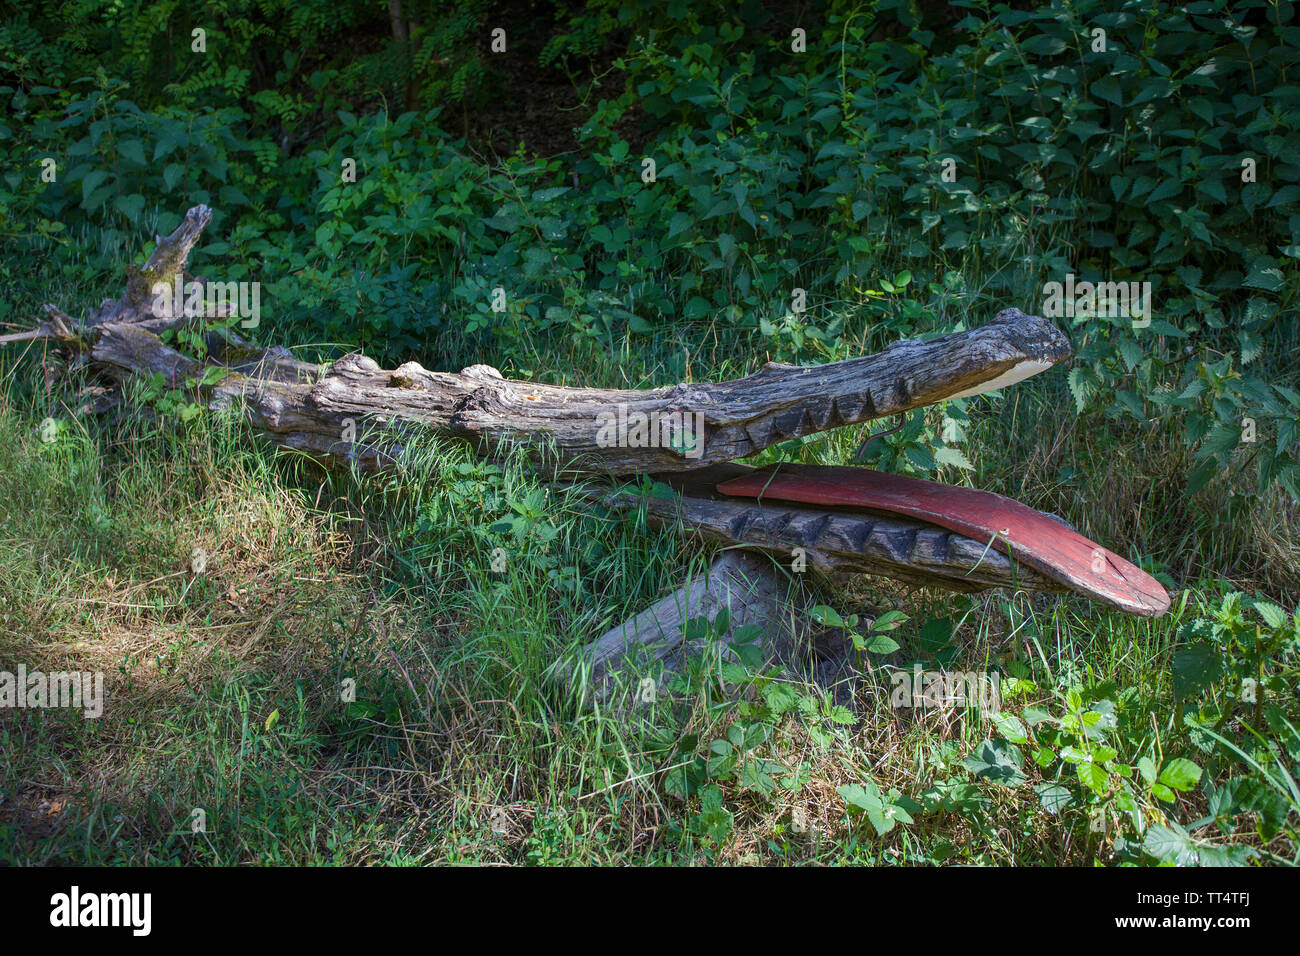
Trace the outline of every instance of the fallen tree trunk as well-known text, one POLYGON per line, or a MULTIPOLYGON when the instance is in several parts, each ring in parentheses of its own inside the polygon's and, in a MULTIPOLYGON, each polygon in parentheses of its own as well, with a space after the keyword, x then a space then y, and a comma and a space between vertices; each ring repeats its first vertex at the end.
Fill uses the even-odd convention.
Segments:
POLYGON ((35 331, 6 339, 54 339, 117 381, 139 373, 159 373, 169 387, 189 389, 213 408, 235 406, 275 443, 321 458, 354 462, 364 470, 378 470, 400 455, 403 444, 415 434, 459 437, 490 458, 522 444, 536 464, 550 470, 606 476, 688 471, 750 455, 778 442, 1006 386, 1069 356, 1068 339, 1046 320, 1009 308, 980 328, 932 339, 895 342, 879 354, 809 367, 774 364, 744 378, 720 383, 686 383, 648 390, 592 389, 507 380, 491 366, 475 365, 456 373, 429 371, 411 361, 391 371, 358 354, 322 366, 298 361, 285 349, 257 350, 232 333, 210 337, 208 356, 189 356, 162 342, 161 333, 190 321, 184 315, 159 314, 151 290, 183 276, 188 255, 212 214, 198 205, 171 236, 160 238, 147 266, 132 273, 125 296, 104 303, 85 325, 47 305, 48 320, 35 331), (207 365, 223 365, 226 376, 214 384, 199 384, 207 365))

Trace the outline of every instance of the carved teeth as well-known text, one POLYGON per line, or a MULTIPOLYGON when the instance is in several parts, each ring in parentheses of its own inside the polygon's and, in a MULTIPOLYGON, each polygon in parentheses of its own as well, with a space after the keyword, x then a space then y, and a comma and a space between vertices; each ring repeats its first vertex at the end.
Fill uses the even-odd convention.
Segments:
POLYGON ((771 439, 775 430, 773 422, 769 420, 760 420, 744 427, 744 434, 749 441, 753 450, 757 451, 767 447, 772 443, 771 439))
POLYGON ((864 417, 868 419, 873 419, 878 417, 876 405, 870 389, 865 389, 860 396, 862 400, 865 413, 864 417))
POLYGON ((780 413, 772 418, 773 430, 779 437, 784 438, 796 435, 807 414, 806 409, 802 407, 780 413))
POLYGON ((822 427, 824 429, 838 426, 844 424, 845 420, 840 410, 837 397, 832 397, 827 417, 825 422, 822 427))

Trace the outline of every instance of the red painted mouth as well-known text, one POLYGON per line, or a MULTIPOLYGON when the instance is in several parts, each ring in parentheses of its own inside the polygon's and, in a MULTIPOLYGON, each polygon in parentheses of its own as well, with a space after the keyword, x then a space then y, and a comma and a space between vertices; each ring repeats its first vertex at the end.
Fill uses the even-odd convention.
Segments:
POLYGON ((725 495, 822 505, 860 508, 909 516, 981 541, 1077 591, 1132 614, 1153 618, 1170 608, 1170 596, 1159 582, 1130 562, 1086 538, 1056 520, 1017 501, 998 494, 856 467, 812 466, 778 464, 720 483, 716 490, 725 495))

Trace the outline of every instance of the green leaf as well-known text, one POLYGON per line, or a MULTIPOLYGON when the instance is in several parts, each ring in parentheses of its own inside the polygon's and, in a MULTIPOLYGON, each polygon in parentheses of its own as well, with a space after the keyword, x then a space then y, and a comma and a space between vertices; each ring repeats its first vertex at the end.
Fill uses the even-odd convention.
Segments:
POLYGON ((1145 756, 1140 758, 1137 765, 1139 772, 1148 784, 1155 783, 1157 776, 1157 772, 1155 764, 1151 757, 1145 756))
POLYGON ((227 185, 220 188, 219 193, 219 198, 222 204, 227 207, 240 206, 238 205, 246 206, 251 204, 249 199, 243 192, 232 186, 227 185))
POLYGON ((962 761, 963 765, 976 776, 1005 787, 1016 787, 1027 780, 1021 769, 1022 759, 1020 752, 1015 746, 1004 741, 995 741, 986 738, 981 744, 977 752, 967 757, 962 761))
POLYGON ((865 811, 881 806, 881 795, 879 789, 873 781, 867 781, 863 784, 848 784, 837 787, 837 793, 852 807, 865 811))
POLYGON ((1135 420, 1145 421, 1145 410, 1141 399, 1137 394, 1126 389, 1115 389, 1115 395, 1116 399, 1135 420))
POLYGON ((1183 700, 1207 688, 1222 675, 1222 660, 1219 651, 1208 643, 1197 643, 1175 650, 1172 662, 1172 678, 1174 697, 1179 700, 1183 700))
POLYGON ((712 306, 708 300, 701 296, 692 296, 688 301, 683 309, 682 314, 685 318, 694 320, 703 318, 711 312, 712 306))
POLYGON ((1194 866, 1198 860, 1198 852, 1190 837, 1184 829, 1174 824, 1177 829, 1159 825, 1155 825, 1149 828, 1144 838, 1142 846, 1143 851, 1158 860, 1173 863, 1178 866, 1194 866))
POLYGON ((1076 413, 1081 415, 1086 406, 1091 389, 1085 378, 1086 372, 1084 368, 1077 365, 1069 371, 1067 378, 1067 384, 1076 404, 1076 413))
POLYGON ((974 466, 959 448, 951 446, 945 446, 940 448, 936 448, 934 452, 934 458, 937 465, 955 467, 965 470, 974 470, 974 466))
POLYGON ((171 163, 166 166, 163 171, 163 178, 165 190, 171 192, 182 179, 186 168, 181 163, 171 163))
POLYGON ((1073 804, 1074 798, 1070 791, 1065 787, 1058 784, 1044 784, 1036 788, 1043 809, 1049 814, 1056 815, 1066 809, 1073 804))
POLYGON ((1202 489, 1217 472, 1217 463, 1211 458, 1201 462, 1193 468, 1188 477, 1187 482, 1186 494, 1190 496, 1195 494, 1202 489))
POLYGON ((871 625, 871 630, 878 632, 892 630, 896 629, 908 620, 908 615, 900 611, 894 610, 885 613, 877 618, 871 625))
POLYGON ((857 722, 857 718, 848 708, 841 705, 835 705, 826 710, 826 717, 829 721, 838 725, 845 726, 851 725, 857 722))
POLYGON ((1202 774, 1201 768, 1191 761, 1185 758, 1175 758, 1166 765, 1162 770, 1159 777, 1160 782, 1176 790, 1184 792, 1191 790, 1199 780, 1202 774))
POLYGON ((1104 768, 1095 763, 1088 762, 1075 764, 1076 773, 1082 783, 1096 794, 1100 796, 1104 793, 1108 779, 1108 774, 1104 768))
POLYGON ((87 202, 91 193, 102 183, 108 178, 108 172, 101 170, 93 170, 84 177, 81 182, 82 199, 83 203, 87 202))
POLYGON ((862 646, 865 651, 876 654, 888 654, 898 650, 900 645, 892 639, 885 635, 872 633, 864 639, 862 646))
POLYGON ((994 714, 993 721, 1000 734, 1007 740, 1017 744, 1024 744, 1028 743, 1027 731, 1023 723, 1015 716, 1004 713, 994 714))
POLYGON ((1220 181, 1213 179, 1207 179, 1197 183, 1196 190, 1208 196, 1219 204, 1227 205, 1227 192, 1220 181))
POLYGON ((1066 42, 1058 37, 1044 34, 1039 34, 1028 39, 1021 45, 1023 50, 1035 56, 1051 56, 1062 52, 1066 47, 1066 42))
POLYGON ((1260 289, 1272 292, 1278 291, 1283 285, 1285 280, 1281 270, 1271 265, 1271 260, 1268 265, 1260 263, 1252 264, 1250 270, 1242 284, 1247 287, 1260 289))
POLYGON ((115 201, 115 205, 128 219, 133 224, 137 224, 145 206, 145 199, 140 193, 123 196, 119 196, 115 201))
POLYGON ((868 818, 878 835, 883 836, 892 830, 896 824, 898 815, 907 815, 892 805, 883 805, 866 811, 868 818))
POLYGON ((1225 456, 1238 446, 1241 436, 1241 427, 1234 423, 1220 423, 1213 429, 1203 442, 1199 450, 1200 455, 1206 457, 1221 458, 1225 456))
POLYGON ((842 629, 847 626, 837 611, 825 605, 816 605, 811 612, 813 619, 818 623, 828 626, 842 629))
POLYGON ((696 818, 699 831, 720 846, 731 833, 734 817, 723 805, 721 792, 715 784, 709 784, 700 791, 701 801, 701 809, 696 818))
POLYGON ((1143 357, 1143 349, 1134 339, 1128 336, 1117 336, 1114 343, 1128 370, 1132 371, 1140 365, 1143 357))
POLYGON ((1171 178, 1164 181, 1152 191, 1145 201, 1147 205, 1177 196, 1182 190, 1182 185, 1181 181, 1175 178, 1171 178))
POLYGON ((142 143, 137 139, 120 140, 117 144, 117 154, 137 167, 144 167, 147 163, 142 143))
POLYGON ((1241 361, 1243 365, 1251 364, 1263 351, 1264 341, 1262 336, 1252 330, 1242 329, 1238 331, 1238 339, 1241 361))
POLYGON ((532 194, 532 200, 541 203, 548 202, 570 191, 572 187, 566 186, 539 189, 532 194))
POLYGON ((739 781, 742 787, 758 792, 765 796, 769 796, 776 787, 776 783, 767 771, 769 766, 776 766, 770 762, 748 759, 742 769, 739 781))
POLYGON ((913 822, 910 813, 896 802, 897 792, 893 790, 887 799, 874 782, 868 780, 861 784, 849 784, 838 787, 837 792, 848 804, 851 812, 865 812, 877 834, 882 836, 888 833, 900 822, 907 824, 913 822))
POLYGON ((1090 91, 1094 96, 1118 106, 1123 106, 1123 95, 1119 81, 1112 76, 1104 76, 1093 82, 1090 86, 1090 91))
POLYGON ((230 374, 230 369, 223 366, 216 365, 212 365, 205 368, 199 382, 199 387, 205 387, 217 384, 230 374))
POLYGON ((1282 205, 1288 205, 1288 206, 1300 204, 1300 186, 1292 185, 1287 185, 1277 190, 1268 203, 1266 208, 1271 208, 1282 205))
POLYGON ((1277 629, 1283 627, 1287 620, 1288 615, 1284 609, 1273 603, 1259 600, 1253 602, 1253 608, 1270 628, 1277 629))
POLYGON ((823 126, 824 129, 828 131, 834 127, 839 119, 839 108, 834 105, 828 105, 815 112, 810 118, 810 122, 817 123, 823 126))

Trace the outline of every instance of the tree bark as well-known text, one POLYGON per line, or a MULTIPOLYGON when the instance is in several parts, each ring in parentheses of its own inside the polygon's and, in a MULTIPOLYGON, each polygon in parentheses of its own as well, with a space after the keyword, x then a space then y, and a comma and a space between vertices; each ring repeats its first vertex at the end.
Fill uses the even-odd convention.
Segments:
POLYGON ((186 356, 160 341, 159 332, 187 321, 185 317, 154 314, 152 287, 173 282, 212 213, 198 205, 171 237, 161 237, 147 266, 132 273, 125 296, 104 306, 83 326, 48 305, 49 320, 27 337, 57 338, 118 381, 136 373, 161 373, 169 386, 189 389, 213 407, 236 406, 274 442, 322 458, 343 459, 370 470, 384 467, 415 434, 457 437, 490 458, 520 444, 540 467, 571 473, 622 475, 688 471, 748 456, 779 442, 1005 386, 1051 366, 1071 354, 1067 338, 1046 320, 1007 308, 985 326, 924 341, 899 341, 878 354, 810 367, 771 363, 753 375, 727 382, 686 383, 647 390, 580 388, 504 379, 495 368, 479 364, 454 373, 428 371, 414 361, 388 371, 360 354, 319 366, 297 361, 285 349, 256 350, 230 332, 209 356, 186 356), (207 364, 225 364, 230 374, 216 385, 194 385, 207 364))

